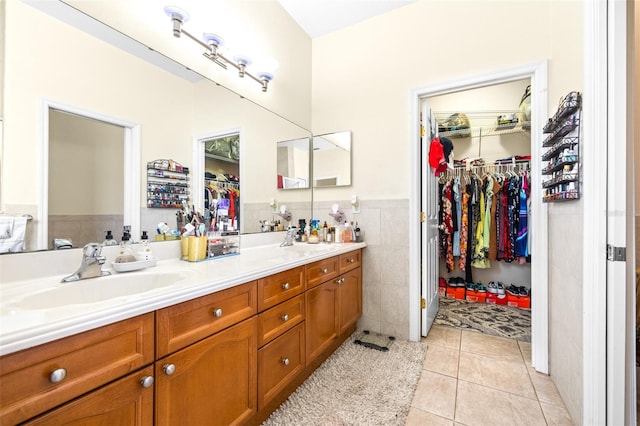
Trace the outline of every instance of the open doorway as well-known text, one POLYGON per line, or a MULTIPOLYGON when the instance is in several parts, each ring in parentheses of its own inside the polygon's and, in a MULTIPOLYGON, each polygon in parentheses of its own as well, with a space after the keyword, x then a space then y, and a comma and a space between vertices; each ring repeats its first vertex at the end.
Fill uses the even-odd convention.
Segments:
MULTIPOLYGON (((542 146, 542 128, 547 116, 547 65, 545 61, 512 69, 498 71, 484 75, 447 82, 413 90, 411 94, 413 129, 419 129, 420 108, 424 99, 437 96, 526 79, 530 79, 532 87, 531 104, 531 129, 540 129, 531 131, 530 150, 532 158, 540 158, 542 146)), ((548 373, 548 292, 547 261, 548 255, 546 245, 547 221, 546 209, 542 202, 540 187, 533 186, 531 190, 532 209, 534 216, 531 226, 537 230, 531 241, 533 250, 537 253, 537 266, 531 270, 531 281, 535 281, 539 286, 539 290, 532 294, 532 340, 532 365, 540 372, 548 373)), ((410 220, 410 340, 418 340, 420 335, 422 313, 420 309, 421 287, 427 284, 420 280, 421 261, 420 256, 420 221, 410 220)), ((421 196, 420 185, 420 133, 412 130, 412 152, 416 153, 412 166, 412 187, 410 201, 411 219, 420 217, 421 196)), ((531 163, 531 175, 533 180, 541 182, 541 161, 536 161, 531 163)))

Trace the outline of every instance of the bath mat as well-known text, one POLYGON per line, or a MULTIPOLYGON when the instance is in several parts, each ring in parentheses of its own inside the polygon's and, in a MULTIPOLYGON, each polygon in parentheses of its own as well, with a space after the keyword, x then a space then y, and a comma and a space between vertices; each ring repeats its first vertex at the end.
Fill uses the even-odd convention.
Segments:
POLYGON ((381 334, 379 333, 372 333, 365 329, 362 333, 358 334, 355 338, 354 343, 370 348, 385 352, 389 350, 390 345, 395 341, 395 337, 381 334))

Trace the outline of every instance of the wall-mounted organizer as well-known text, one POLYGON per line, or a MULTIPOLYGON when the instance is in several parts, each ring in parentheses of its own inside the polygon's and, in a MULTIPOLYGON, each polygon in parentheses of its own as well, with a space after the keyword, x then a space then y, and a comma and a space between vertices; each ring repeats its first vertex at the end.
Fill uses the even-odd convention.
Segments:
POLYGON ((189 169, 174 161, 174 160, 159 159, 147 163, 147 207, 152 208, 179 208, 189 203, 189 169))
POLYGON ((542 155, 542 160, 547 162, 542 170, 542 174, 551 177, 543 181, 543 202, 554 202, 580 199, 580 166, 579 157, 580 135, 581 97, 580 92, 569 92, 561 101, 557 111, 544 127, 543 132, 550 135, 543 142, 543 147, 550 148, 542 155))

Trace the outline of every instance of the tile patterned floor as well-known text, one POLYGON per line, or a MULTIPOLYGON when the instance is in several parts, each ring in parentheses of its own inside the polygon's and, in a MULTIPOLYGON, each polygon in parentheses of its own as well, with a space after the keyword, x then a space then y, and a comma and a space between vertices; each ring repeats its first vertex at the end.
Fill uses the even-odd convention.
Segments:
POLYGON ((485 426, 510 425, 572 425, 573 423, 555 386, 549 377, 534 370, 531 366, 531 345, 527 343, 444 326, 433 326, 428 336, 424 340, 428 346, 421 377, 418 383, 406 424, 410 426, 435 425, 485 426))

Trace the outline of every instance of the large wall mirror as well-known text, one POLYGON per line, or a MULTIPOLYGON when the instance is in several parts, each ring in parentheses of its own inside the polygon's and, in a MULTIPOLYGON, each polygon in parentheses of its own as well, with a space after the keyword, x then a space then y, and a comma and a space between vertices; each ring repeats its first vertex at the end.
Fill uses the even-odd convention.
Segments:
POLYGON ((352 155, 351 157, 352 144, 351 131, 344 131, 313 136, 313 184, 314 188, 324 187, 347 186, 351 186, 351 167, 352 155))
POLYGON ((297 139, 277 142, 277 189, 304 189, 309 188, 310 182, 310 138, 301 138, 297 139))
MULTIPOLYGON (((172 159, 190 168, 191 200, 198 210, 204 208, 205 160, 205 142, 208 137, 236 128, 239 136, 239 157, 237 165, 241 179, 240 210, 242 214, 241 233, 260 232, 260 220, 271 214, 270 200, 274 198, 287 204, 294 215, 309 217, 311 212, 311 189, 280 194, 272 183, 276 180, 277 156, 273 148, 277 141, 311 138, 308 130, 164 57, 159 58, 171 65, 162 69, 103 40, 126 36, 104 25, 99 29, 104 39, 95 37, 21 1, 4 2, 5 46, 4 55, 2 185, 0 189, 0 210, 10 215, 28 214, 34 217, 27 227, 27 251, 47 249, 50 245, 51 234, 42 235, 39 230, 49 228, 48 210, 63 216, 76 215, 75 210, 48 204, 43 210, 42 201, 61 192, 69 199, 115 197, 127 211, 127 182, 132 183, 140 201, 131 210, 134 239, 144 230, 153 234, 159 222, 175 223, 176 209, 147 208, 146 163, 163 158, 172 159), (133 138, 124 140, 124 158, 109 161, 114 167, 95 168, 90 171, 102 179, 89 184, 91 178, 67 160, 86 161, 84 150, 69 148, 66 153, 50 150, 43 128, 49 104, 68 106, 77 111, 90 111, 99 116, 115 117, 127 124, 133 138), (63 171, 63 188, 59 188, 55 179, 42 171, 40 165, 47 163, 49 170, 63 171), (133 139, 139 140, 138 151, 127 151, 127 145, 133 139), (80 195, 81 187, 91 185, 91 197, 80 195)), ((94 216, 104 213, 113 216, 120 213, 97 204, 86 208, 94 216)), ((121 226, 99 223, 90 239, 102 241, 106 226, 121 226)), ((90 143, 97 143, 97 134, 90 131, 80 136, 90 143)), ((80 227, 92 227, 76 217, 70 221, 80 227)), ((75 10, 74 22, 82 24, 81 13, 75 10)), ((122 229, 111 229, 118 240, 122 229)), ((39 2, 56 3, 58 7, 69 7, 60 2, 39 2)))

